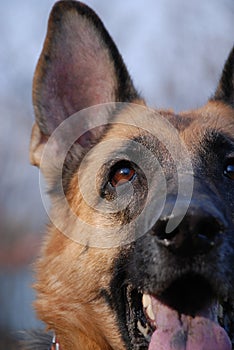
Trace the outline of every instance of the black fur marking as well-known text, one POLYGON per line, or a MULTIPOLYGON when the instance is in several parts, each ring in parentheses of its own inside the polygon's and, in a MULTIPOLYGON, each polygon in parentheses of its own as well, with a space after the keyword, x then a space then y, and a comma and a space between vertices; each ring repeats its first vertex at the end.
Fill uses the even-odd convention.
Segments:
POLYGON ((226 215, 234 220, 234 189, 233 182, 224 176, 224 170, 229 158, 234 156, 234 138, 229 135, 213 130, 207 130, 202 140, 201 140, 198 152, 196 156, 196 165, 194 169, 196 176, 200 178, 204 185, 204 193, 213 197, 212 201, 217 205, 215 206, 226 215))
POLYGON ((126 312, 126 305, 127 299, 125 290, 126 284, 126 267, 128 263, 127 256, 126 254, 121 254, 119 256, 114 264, 113 272, 113 276, 110 287, 112 300, 112 306, 117 316, 118 325, 122 336, 122 338, 126 345, 128 350, 132 349, 131 348, 131 341, 129 337, 127 326, 126 312))
POLYGON ((109 291, 105 289, 101 289, 100 294, 101 297, 104 298, 105 301, 110 308, 113 309, 113 303, 112 298, 109 292, 107 292, 109 291))
POLYGON ((145 321, 141 304, 142 295, 135 289, 132 290, 129 284, 130 279, 128 275, 130 261, 129 260, 131 253, 132 249, 134 249, 134 244, 130 247, 124 248, 117 258, 114 263, 113 272, 113 277, 110 286, 110 294, 112 301, 112 307, 116 313, 117 317, 118 324, 122 338, 126 345, 127 350, 137 349, 146 350, 148 349, 148 344, 142 334, 140 334, 137 328, 137 320, 143 319, 143 324, 145 321))

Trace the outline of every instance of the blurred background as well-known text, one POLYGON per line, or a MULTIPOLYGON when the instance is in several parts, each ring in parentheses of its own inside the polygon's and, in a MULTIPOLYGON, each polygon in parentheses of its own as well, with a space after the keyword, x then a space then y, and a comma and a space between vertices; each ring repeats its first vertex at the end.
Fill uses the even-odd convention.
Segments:
MULTIPOLYGON (((34 296, 31 286, 33 279, 32 264, 38 254, 38 250, 43 237, 44 226, 47 220, 40 196, 38 170, 29 165, 28 150, 31 128, 33 121, 33 110, 31 100, 31 89, 33 73, 42 45, 45 34, 49 12, 54 2, 53 0, 12 0, 6 1, 0 0, 1 12, 0 30, 1 34, 0 69, 1 73, 0 86, 0 294, 0 349, 14 349, 14 335, 17 330, 44 327, 36 318, 31 306, 34 296)), ((86 2, 99 14, 118 46, 123 56, 137 88, 145 97, 150 106, 172 108, 178 111, 201 106, 213 94, 221 73, 223 65, 234 42, 234 0, 148 0, 144 1, 132 0, 125 1, 87 0, 86 2)))

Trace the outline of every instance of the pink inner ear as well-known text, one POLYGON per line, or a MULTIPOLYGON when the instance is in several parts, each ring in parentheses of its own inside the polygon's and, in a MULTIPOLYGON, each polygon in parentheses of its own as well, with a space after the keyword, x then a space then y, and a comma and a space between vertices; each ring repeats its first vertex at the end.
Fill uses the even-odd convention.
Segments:
POLYGON ((58 98, 65 111, 68 115, 90 106, 97 104, 114 101, 114 93, 116 84, 113 65, 110 61, 107 50, 103 50, 97 41, 93 40, 93 48, 88 46, 90 38, 87 41, 84 46, 79 34, 77 37, 69 38, 69 42, 61 40, 61 45, 56 48, 52 55, 55 55, 55 59, 52 59, 51 69, 49 70, 47 79, 50 98, 53 98, 52 93, 57 102, 58 98))
POLYGON ((92 135, 91 131, 88 131, 82 135, 77 139, 77 143, 78 143, 83 147, 85 148, 88 147, 92 139, 92 135))
POLYGON ((108 49, 105 44, 99 32, 90 19, 80 14, 74 9, 72 9, 62 14, 62 18, 58 23, 51 17, 48 31, 47 38, 35 76, 34 87, 36 91, 34 102, 35 105, 40 105, 40 113, 45 119, 50 132, 66 118, 76 112, 93 105, 109 102, 113 102, 116 98, 115 93, 117 89, 117 82, 115 74, 115 68, 108 49))
POLYGON ((101 135, 102 135, 106 127, 106 125, 102 125, 104 126, 99 126, 87 131, 82 135, 78 138, 76 142, 80 144, 83 148, 88 148, 94 143, 92 142, 96 142, 100 136, 101 135))

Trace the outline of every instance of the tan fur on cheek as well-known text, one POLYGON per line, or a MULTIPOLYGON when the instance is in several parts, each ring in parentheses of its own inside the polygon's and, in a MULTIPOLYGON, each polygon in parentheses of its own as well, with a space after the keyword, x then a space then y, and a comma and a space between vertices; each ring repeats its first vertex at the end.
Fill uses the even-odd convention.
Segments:
POLYGON ((97 350, 109 350, 113 348, 117 350, 124 349, 117 327, 115 318, 112 311, 101 296, 100 291, 104 288, 108 289, 111 277, 111 267, 113 260, 117 253, 114 249, 106 249, 86 248, 74 242, 52 228, 50 234, 49 238, 44 247, 43 256, 38 262, 37 266, 38 274, 37 273, 38 281, 35 286, 38 296, 35 306, 39 317, 50 326, 49 328, 55 330, 61 344, 62 348, 78 350, 88 349, 97 350))

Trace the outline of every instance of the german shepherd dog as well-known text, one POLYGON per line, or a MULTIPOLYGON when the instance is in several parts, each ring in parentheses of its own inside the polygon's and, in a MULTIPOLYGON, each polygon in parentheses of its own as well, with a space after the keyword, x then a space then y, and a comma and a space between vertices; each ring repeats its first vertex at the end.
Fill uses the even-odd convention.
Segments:
POLYGON ((33 101, 36 121, 33 127, 30 154, 32 164, 40 167, 47 184, 50 197, 50 222, 40 258, 36 264, 37 273, 35 287, 37 294, 35 305, 38 316, 55 336, 52 342, 50 336, 40 343, 37 338, 31 345, 31 349, 90 350, 176 350, 234 350, 234 110, 234 49, 227 60, 217 89, 206 105, 198 109, 178 114, 165 110, 153 110, 147 107, 144 100, 135 88, 120 54, 101 21, 89 7, 77 1, 59 1, 54 6, 50 16, 47 35, 34 77, 33 88, 33 101))

